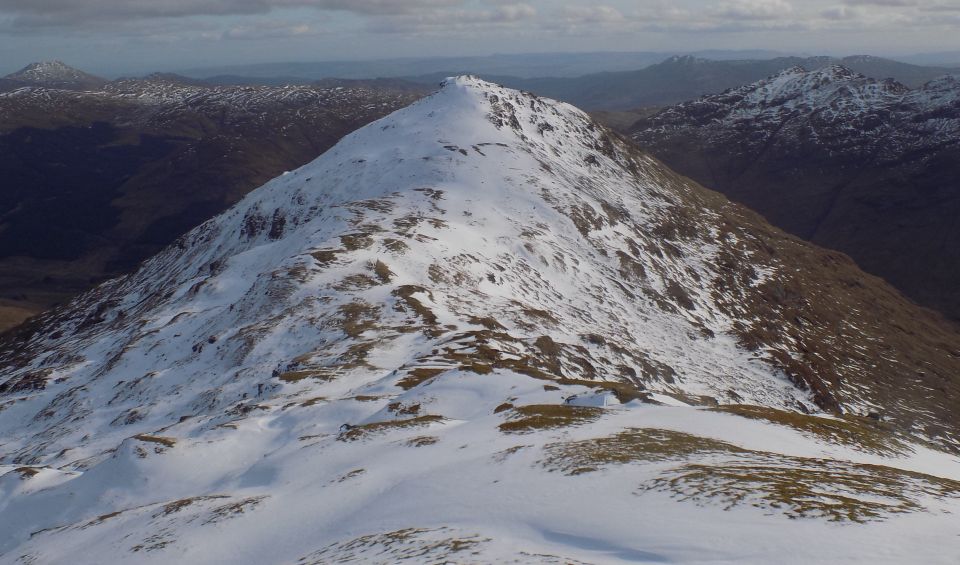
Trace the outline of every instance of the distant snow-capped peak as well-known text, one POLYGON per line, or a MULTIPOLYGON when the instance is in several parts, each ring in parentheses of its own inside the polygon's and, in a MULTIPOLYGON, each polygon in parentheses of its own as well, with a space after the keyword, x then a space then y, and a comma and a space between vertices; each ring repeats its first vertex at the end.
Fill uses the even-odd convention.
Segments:
POLYGON ((86 81, 92 79, 99 80, 92 76, 72 67, 59 60, 33 63, 16 72, 6 76, 5 79, 38 84, 50 84, 80 81, 86 81))

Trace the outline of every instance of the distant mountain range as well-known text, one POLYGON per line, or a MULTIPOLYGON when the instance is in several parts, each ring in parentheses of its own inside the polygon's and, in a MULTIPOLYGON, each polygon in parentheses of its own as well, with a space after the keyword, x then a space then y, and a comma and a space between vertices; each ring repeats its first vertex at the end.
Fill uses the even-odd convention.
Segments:
POLYGON ((304 84, 323 77, 349 78, 378 76, 433 86, 449 76, 473 74, 494 82, 568 102, 592 111, 619 111, 671 105, 707 94, 717 93, 759 80, 793 66, 817 69, 840 64, 875 79, 892 78, 910 87, 917 87, 940 76, 960 72, 955 67, 923 66, 873 56, 827 57, 766 56, 761 52, 707 52, 704 56, 637 53, 587 54, 563 58, 553 55, 451 59, 405 60, 390 64, 380 62, 363 64, 306 63, 302 64, 247 66, 193 71, 185 74, 209 84, 304 84), (430 72, 423 72, 432 67, 440 67, 430 72))
MULTIPOLYGON (((212 67, 180 70, 179 74, 193 78, 206 79, 212 77, 225 76, 245 79, 311 81, 327 78, 354 79, 387 78, 442 74, 446 77, 451 73, 511 76, 526 78, 549 76, 554 77, 576 77, 601 71, 633 71, 665 60, 681 53, 671 52, 588 52, 584 53, 552 53, 506 54, 485 56, 405 58, 367 61, 301 62, 252 64, 212 67)), ((767 59, 784 56, 784 53, 765 50, 706 50, 687 54, 710 60, 747 59, 767 59)))
POLYGON ((186 231, 229 206, 262 182, 315 158, 344 135, 421 97, 426 90, 340 83, 328 86, 207 86, 174 74, 106 82, 58 63, 37 64, 7 79, 20 86, 0 95, 0 173, 4 177, 0 200, 0 330, 107 277, 129 270, 186 231))
MULTIPOLYGON (((543 78, 525 79, 505 76, 487 77, 503 84, 565 101, 589 110, 629 110, 646 107, 671 105, 704 95, 717 93, 762 79, 788 68, 800 66, 814 70, 840 64, 875 79, 892 78, 914 88, 941 76, 960 71, 950 68, 918 66, 870 56, 859 56, 836 59, 825 57, 786 57, 762 60, 710 60, 688 56, 679 56, 636 71, 599 73, 572 78, 543 78)), ((430 82, 437 80, 438 75, 409 79, 430 82)))
MULTIPOLYGON (((910 87, 918 87, 933 79, 960 71, 954 67, 916 65, 890 59, 863 55, 842 58, 782 56, 772 52, 754 51, 708 51, 690 55, 672 55, 661 53, 608 53, 501 55, 486 57, 407 59, 363 62, 295 63, 264 64, 189 70, 182 73, 159 73, 146 77, 199 86, 271 86, 298 85, 383 87, 416 91, 433 88, 447 77, 470 74, 504 85, 571 103, 591 111, 631 111, 667 106, 757 81, 790 67, 799 66, 814 70, 838 64, 875 79, 892 78, 910 87)), ((27 69, 0 79, 0 92, 28 84, 76 90, 98 89, 109 81, 54 63, 43 63, 48 69, 27 69), (48 78, 58 73, 64 74, 56 83, 48 78)))
POLYGON ((847 252, 867 271, 880 275, 921 304, 936 308, 955 320, 960 320, 960 165, 960 79, 949 75, 915 90, 893 80, 878 81, 840 65, 813 70, 795 66, 769 78, 719 94, 680 104, 637 122, 631 137, 674 169, 757 210, 776 225, 817 244, 847 252))
POLYGON ((960 67, 960 51, 945 51, 943 52, 925 53, 913 55, 893 57, 896 59, 908 63, 919 65, 929 65, 953 67, 960 67))

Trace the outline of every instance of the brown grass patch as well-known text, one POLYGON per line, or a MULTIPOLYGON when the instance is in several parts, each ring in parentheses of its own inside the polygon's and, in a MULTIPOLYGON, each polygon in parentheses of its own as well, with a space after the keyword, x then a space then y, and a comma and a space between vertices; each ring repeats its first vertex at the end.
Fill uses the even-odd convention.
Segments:
POLYGON ((818 518, 830 521, 863 523, 884 520, 892 515, 927 511, 920 501, 932 497, 936 499, 960 497, 960 482, 878 465, 864 465, 833 461, 768 455, 758 460, 753 459, 729 461, 719 464, 687 464, 665 473, 642 489, 670 492, 677 498, 703 504, 718 504, 730 509, 741 504, 781 512, 792 518, 818 518))
POLYGON ((427 292, 424 287, 413 285, 403 285, 393 291, 393 295, 401 299, 404 304, 413 311, 427 324, 432 326, 436 325, 438 321, 436 315, 413 295, 427 292))
POLYGON ((282 382, 293 383, 308 379, 329 380, 332 378, 329 370, 317 369, 307 369, 305 370, 294 370, 281 373, 278 377, 282 382))
POLYGON ((580 425, 596 421, 602 416, 603 410, 599 408, 562 405, 529 405, 514 408, 509 412, 508 420, 499 426, 500 431, 506 433, 528 433, 541 430, 546 430, 580 425))
POLYGON ((405 254, 409 250, 409 246, 404 242, 400 240, 391 238, 387 238, 383 240, 383 244, 386 249, 392 253, 399 255, 405 254))
POLYGON ((506 331, 505 327, 492 317, 479 317, 471 316, 468 320, 469 323, 473 325, 478 325, 493 331, 506 331))
POLYGON ((343 292, 366 290, 375 286, 379 283, 371 276, 364 274, 354 274, 346 277, 332 286, 333 289, 343 292))
POLYGON ((390 532, 367 535, 332 544, 301 558, 296 562, 300 565, 325 565, 335 563, 430 563, 434 564, 447 563, 471 563, 481 556, 480 547, 492 540, 477 535, 454 537, 454 530, 445 527, 436 529, 409 528, 390 532))
POLYGON ((329 400, 324 397, 315 397, 304 401, 299 405, 302 407, 310 407, 318 404, 325 403, 329 400))
POLYGON ((379 260, 376 260, 373 265, 373 270, 377 278, 382 284, 389 284, 395 275, 390 269, 388 265, 379 260))
POLYGON ((168 448, 174 447, 176 443, 176 439, 168 437, 148 435, 149 434, 139 434, 132 437, 135 439, 144 442, 158 444, 168 448))
POLYGON ((655 429, 628 429, 611 436, 546 445, 541 463, 545 468, 572 476, 599 471, 609 466, 656 462, 679 462, 683 464, 668 469, 641 487, 640 493, 651 491, 669 492, 679 499, 704 504, 719 504, 729 509, 742 504, 782 513, 793 518, 819 518, 834 521, 866 522, 885 519, 889 515, 926 510, 920 502, 930 497, 960 497, 960 482, 878 465, 865 465, 839 461, 798 457, 748 450, 722 441, 669 430, 655 429), (700 462, 689 462, 698 457, 700 462))
POLYGON ((359 300, 339 307, 339 311, 341 316, 341 327, 346 335, 352 338, 358 338, 365 332, 376 327, 380 317, 380 308, 359 300))
POLYGON ((576 475, 596 471, 610 465, 621 465, 631 463, 685 459, 695 455, 714 454, 730 454, 747 453, 743 449, 721 441, 704 438, 685 433, 659 429, 627 429, 615 435, 573 442, 556 443, 545 446, 546 458, 541 462, 549 471, 558 471, 570 475, 576 475))
POLYGON ((33 477, 40 473, 40 469, 32 467, 19 467, 13 470, 20 475, 21 479, 28 479, 33 477))
POLYGON ((268 496, 258 496, 244 499, 237 502, 225 505, 215 508, 211 511, 209 516, 203 523, 203 525, 210 524, 237 517, 258 506, 268 496))
POLYGON ((354 251, 368 248, 373 245, 373 238, 367 233, 356 233, 354 234, 348 234, 340 236, 341 243, 347 251, 354 251))
POLYGON ((344 442, 361 440, 376 435, 387 433, 393 431, 411 429, 425 426, 446 420, 442 416, 434 415, 425 415, 409 419, 384 421, 365 424, 353 427, 340 433, 337 439, 344 442))
POLYGON ((408 371, 407 376, 397 382, 397 386, 405 390, 410 390, 446 371, 449 368, 436 368, 418 367, 408 371))
POLYGON ((433 445, 439 442, 439 438, 432 436, 418 436, 420 437, 413 438, 407 441, 406 444, 409 447, 423 447, 433 445))
POLYGON ((310 254, 321 267, 326 267, 333 263, 337 258, 337 256, 345 252, 345 250, 339 249, 326 249, 314 251, 310 254))
POLYGON ((837 443, 870 453, 889 456, 903 455, 912 451, 908 444, 895 435, 891 427, 867 418, 854 416, 843 416, 838 419, 820 417, 759 406, 743 405, 725 405, 712 410, 769 422, 778 425, 789 427, 814 436, 829 443, 837 443))

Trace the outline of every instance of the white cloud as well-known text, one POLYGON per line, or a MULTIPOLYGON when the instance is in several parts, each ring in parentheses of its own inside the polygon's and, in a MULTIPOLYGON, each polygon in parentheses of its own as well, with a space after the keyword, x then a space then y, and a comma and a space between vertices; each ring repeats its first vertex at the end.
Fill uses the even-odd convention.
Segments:
POLYGON ((265 14, 274 10, 290 8, 312 8, 320 10, 349 12, 370 16, 411 14, 463 5, 466 0, 0 0, 0 13, 13 15, 17 23, 23 26, 70 25, 87 22, 158 18, 172 18, 211 15, 234 15, 265 14))
POLYGON ((935 4, 921 6, 920 10, 928 12, 960 12, 960 2, 953 3, 933 3, 935 4))
POLYGON ((793 6, 785 0, 726 0, 719 3, 716 8, 712 11, 713 15, 722 18, 737 20, 770 20, 782 18, 793 13, 793 6))
POLYGON ((317 31, 308 21, 330 17, 335 23, 324 26, 325 32, 356 36, 386 34, 425 38, 461 39, 487 43, 492 51, 501 49, 495 41, 526 42, 539 49, 538 40, 554 41, 553 47, 564 49, 569 36, 576 36, 578 42, 594 37, 598 43, 615 39, 625 46, 633 38, 679 33, 742 35, 815 31, 822 33, 872 33, 883 42, 882 30, 934 30, 946 37, 960 26, 960 0, 503 0, 0 0, 0 30, 25 35, 44 27, 90 34, 114 34, 125 28, 164 28, 167 22, 210 21, 219 27, 213 35, 218 39, 312 37, 317 31))
POLYGON ((919 0, 845 0, 845 3, 849 5, 862 6, 875 6, 898 7, 911 7, 920 5, 919 0))
POLYGON ((469 10, 465 9, 428 11, 375 18, 370 23, 367 30, 377 33, 398 33, 415 34, 436 33, 445 34, 461 32, 466 29, 480 30, 495 27, 514 26, 537 17, 537 9, 526 3, 500 3, 490 9, 469 10))
POLYGON ((571 6, 567 5, 561 11, 561 16, 567 23, 576 24, 605 23, 616 23, 626 21, 624 15, 616 8, 607 5, 585 6, 571 6))
POLYGON ((821 17, 827 20, 838 21, 852 20, 856 18, 860 15, 856 9, 846 6, 835 6, 822 10, 820 13, 821 17))
POLYGON ((222 35, 222 39, 241 40, 257 40, 283 38, 301 37, 320 33, 308 23, 271 20, 263 20, 252 23, 230 27, 222 35))
POLYGON ((304 6, 327 10, 337 10, 369 15, 377 15, 417 14, 425 11, 464 5, 464 0, 264 0, 276 7, 304 6))

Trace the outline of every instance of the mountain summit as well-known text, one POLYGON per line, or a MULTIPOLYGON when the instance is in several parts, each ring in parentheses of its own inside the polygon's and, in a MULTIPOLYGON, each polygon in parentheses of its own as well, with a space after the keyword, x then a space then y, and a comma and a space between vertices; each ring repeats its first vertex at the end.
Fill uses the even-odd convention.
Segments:
POLYGON ((69 90, 95 90, 103 87, 108 81, 99 77, 89 74, 74 68, 60 61, 44 61, 30 64, 22 69, 3 78, 7 80, 25 86, 36 86, 69 90))
POLYGON ((956 415, 960 338, 842 256, 811 247, 772 229, 756 216, 670 172, 572 107, 463 76, 447 81, 438 93, 351 134, 317 160, 258 189, 228 212, 196 228, 130 276, 107 283, 12 336, 0 350, 0 474, 0 556, 54 563, 85 555, 93 562, 125 560, 276 563, 395 562, 400 559, 467 562, 695 561, 710 558, 761 562, 788 554, 803 563, 819 554, 937 558, 920 534, 891 539, 883 528, 865 525, 839 533, 830 521, 861 523, 897 521, 909 531, 946 532, 951 524, 936 513, 960 508, 960 469, 956 415), (792 533, 792 518, 805 518, 804 537, 792 533))

